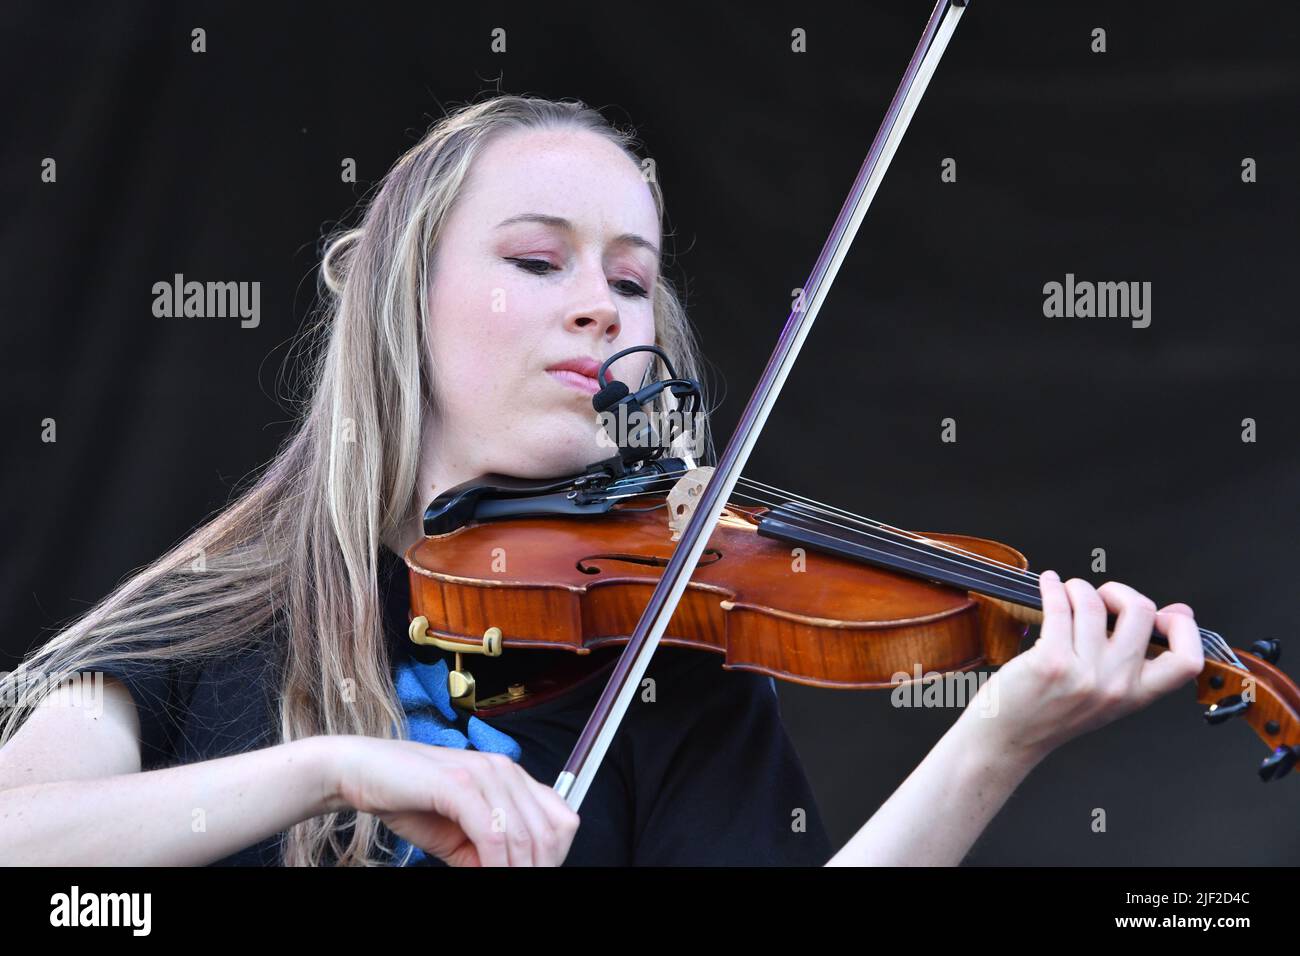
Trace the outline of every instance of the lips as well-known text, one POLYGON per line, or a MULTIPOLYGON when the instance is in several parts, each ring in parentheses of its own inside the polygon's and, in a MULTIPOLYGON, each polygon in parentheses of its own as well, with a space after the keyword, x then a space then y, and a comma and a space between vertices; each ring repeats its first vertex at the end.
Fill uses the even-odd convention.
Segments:
POLYGON ((601 363, 589 357, 579 356, 553 364, 546 369, 547 373, 558 382, 572 388, 580 390, 589 395, 594 395, 600 388, 597 378, 601 363))

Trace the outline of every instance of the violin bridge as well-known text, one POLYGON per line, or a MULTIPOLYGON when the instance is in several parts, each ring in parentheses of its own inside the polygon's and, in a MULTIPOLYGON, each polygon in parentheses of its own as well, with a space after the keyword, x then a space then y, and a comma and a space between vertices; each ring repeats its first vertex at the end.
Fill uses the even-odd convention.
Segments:
POLYGON ((692 517, 704 489, 713 475, 714 466, 700 466, 687 471, 674 485, 667 495, 667 502, 669 518, 668 527, 671 533, 671 540, 677 541, 692 517))

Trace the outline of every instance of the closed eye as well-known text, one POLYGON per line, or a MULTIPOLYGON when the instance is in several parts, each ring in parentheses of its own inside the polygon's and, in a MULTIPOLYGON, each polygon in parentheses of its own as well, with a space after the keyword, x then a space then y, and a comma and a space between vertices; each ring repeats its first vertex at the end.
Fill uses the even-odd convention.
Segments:
POLYGON ((644 298, 648 296, 647 291, 638 283, 632 280, 620 280, 614 284, 619 288, 620 293, 630 298, 644 298))
MULTIPOLYGON (((546 260, 516 257, 503 257, 507 261, 514 263, 520 269, 534 275, 545 275, 555 271, 559 271, 559 267, 554 266, 546 260)), ((614 285, 623 296, 630 298, 643 298, 648 296, 648 292, 638 283, 632 280, 618 280, 614 285)))
POLYGON ((525 271, 539 275, 545 274, 558 268, 553 266, 546 260, 510 257, 505 257, 506 261, 512 262, 525 271))

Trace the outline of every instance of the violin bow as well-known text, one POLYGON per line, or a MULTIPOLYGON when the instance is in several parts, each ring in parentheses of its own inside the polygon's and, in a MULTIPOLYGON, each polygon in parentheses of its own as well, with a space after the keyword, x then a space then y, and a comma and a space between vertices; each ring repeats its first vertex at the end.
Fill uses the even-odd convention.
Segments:
POLYGON ((665 630, 681 598, 799 352, 965 8, 968 0, 938 0, 849 194, 777 342, 775 348, 707 485, 603 692, 553 788, 576 813, 616 733, 665 630))

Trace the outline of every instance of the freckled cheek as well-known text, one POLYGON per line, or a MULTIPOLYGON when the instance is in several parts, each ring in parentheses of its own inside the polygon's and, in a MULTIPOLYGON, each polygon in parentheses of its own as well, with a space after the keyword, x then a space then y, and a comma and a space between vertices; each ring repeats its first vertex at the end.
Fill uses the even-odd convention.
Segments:
POLYGON ((451 290, 435 302, 436 331, 433 337, 436 365, 441 371, 441 392, 447 409, 473 415, 474 409, 484 407, 484 398, 494 402, 505 400, 516 388, 520 370, 526 366, 531 338, 528 332, 530 323, 523 307, 510 308, 511 303, 523 303, 523 293, 508 286, 479 283, 474 286, 451 290))
POLYGON ((487 329, 479 328, 479 334, 466 336, 446 345, 439 359, 447 392, 449 405, 466 408, 500 400, 510 389, 512 376, 517 375, 518 359, 510 345, 512 340, 509 336, 490 333, 487 329))
POLYGON ((516 334, 528 327, 540 303, 539 292, 511 274, 483 280, 464 290, 460 298, 460 315, 481 334, 508 335, 516 334))
POLYGON ((645 345, 656 344, 656 333, 654 317, 651 309, 647 306, 637 311, 626 324, 625 330, 625 336, 628 345, 635 344, 645 345))

